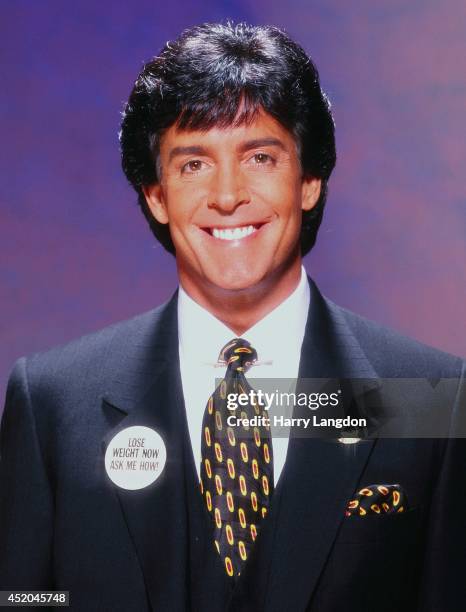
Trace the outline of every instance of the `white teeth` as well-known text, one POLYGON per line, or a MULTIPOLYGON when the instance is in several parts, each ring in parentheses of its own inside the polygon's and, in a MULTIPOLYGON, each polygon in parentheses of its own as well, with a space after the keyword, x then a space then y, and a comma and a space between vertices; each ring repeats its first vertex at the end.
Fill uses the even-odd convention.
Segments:
POLYGON ((242 227, 238 227, 231 229, 222 229, 212 228, 212 235, 216 238, 224 240, 236 240, 241 239, 257 231, 252 225, 242 227))

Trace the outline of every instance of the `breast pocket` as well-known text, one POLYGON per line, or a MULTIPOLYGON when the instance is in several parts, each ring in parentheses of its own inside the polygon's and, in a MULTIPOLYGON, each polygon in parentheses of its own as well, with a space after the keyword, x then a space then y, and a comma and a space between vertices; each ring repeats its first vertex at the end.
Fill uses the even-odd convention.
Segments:
POLYGON ((367 612, 398 609, 409 610, 410 602, 415 600, 418 580, 417 576, 421 554, 422 507, 418 507, 402 513, 385 515, 372 515, 363 517, 353 516, 344 519, 320 579, 315 596, 313 610, 340 610, 341 602, 346 602, 346 609, 367 612))
POLYGON ((422 507, 417 507, 401 513, 396 513, 384 515, 375 514, 367 515, 362 517, 358 516, 345 517, 335 543, 344 544, 374 545, 381 544, 385 546, 396 547, 400 545, 404 547, 410 543, 407 541, 416 535, 422 519, 422 507))

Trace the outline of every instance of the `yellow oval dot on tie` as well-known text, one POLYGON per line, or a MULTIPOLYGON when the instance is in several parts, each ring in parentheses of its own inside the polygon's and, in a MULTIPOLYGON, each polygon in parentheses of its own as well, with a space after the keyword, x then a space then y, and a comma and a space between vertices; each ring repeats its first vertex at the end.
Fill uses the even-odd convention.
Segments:
POLYGON ((214 445, 215 453, 216 457, 218 462, 222 462, 223 458, 223 456, 220 444, 217 442, 216 441, 214 445))
POLYGON ((269 462, 270 464, 270 459, 269 448, 267 443, 264 443, 263 447, 264 459, 268 465, 269 462))
POLYGON ((227 458, 227 465, 228 471, 230 478, 234 479, 235 477, 235 469, 233 461, 230 457, 228 460, 227 458))
POLYGON ((203 494, 204 490, 204 488, 202 478, 200 480, 200 486, 201 494, 203 494))
POLYGON ((243 496, 244 494, 244 497, 247 493, 246 481, 244 475, 240 475, 239 478, 240 490, 243 496))
POLYGON ((215 541, 215 545, 218 553, 220 554, 220 548, 219 543, 216 539, 215 541))
POLYGON ((242 560, 246 560, 247 556, 245 545, 243 541, 239 541, 238 546, 240 556, 242 560))
POLYGON ((233 512, 234 510, 234 504, 233 497, 231 492, 227 492, 226 496, 227 500, 227 506, 230 512, 233 512))
POLYGON ((209 491, 206 491, 206 495, 205 493, 206 498, 206 502, 208 510, 211 511, 212 509, 212 504, 211 495, 209 491))
POLYGON ((230 525, 226 525, 226 532, 227 540, 230 545, 233 545, 234 543, 234 539, 232 527, 230 525))
POLYGON ((254 427, 254 439, 257 447, 259 447, 261 444, 260 433, 258 428, 256 427, 254 427))
POLYGON ((383 495, 387 495, 389 493, 389 489, 386 487, 382 485, 378 485, 380 486, 377 486, 378 491, 383 495))
POLYGON ((257 496, 255 492, 252 492, 251 495, 251 504, 254 511, 257 511, 258 509, 258 503, 257 496))
POLYGON ((261 511, 263 519, 265 517, 267 513, 267 509, 266 507, 262 507, 262 511, 261 511))
POLYGON ((233 565, 231 560, 229 557, 225 557, 225 566, 227 574, 231 577, 232 576, 233 576, 234 569, 233 571, 233 565))
POLYGON ((371 510, 376 513, 379 514, 381 511, 380 506, 376 504, 372 504, 371 506, 371 510))
POLYGON ((250 427, 249 428, 248 416, 246 412, 242 411, 240 417, 241 415, 241 419, 246 419, 246 421, 243 421, 242 426, 242 428, 246 431, 248 431, 250 427))
POLYGON ((222 522, 219 508, 215 508, 214 514, 216 526, 220 529, 222 526, 222 522))
POLYGON ((389 504, 385 502, 382 503, 382 507, 384 511, 384 512, 388 512, 390 507, 389 508, 389 504))
POLYGON ((208 401, 208 405, 207 406, 208 410, 208 414, 210 414, 210 416, 213 412, 213 401, 214 401, 212 396, 211 396, 208 401))
POLYGON ((359 503, 359 501, 357 500, 351 500, 348 505, 349 510, 350 509, 354 509, 358 507, 359 503))
POLYGON ((235 446, 236 445, 236 441, 234 432, 232 428, 228 426, 227 431, 228 439, 231 446, 235 446))
POLYGON ((223 427, 221 414, 219 413, 221 412, 217 411, 215 413, 215 420, 216 426, 219 431, 221 431, 223 427))
POLYGON ((248 461, 248 452, 247 447, 245 442, 241 442, 240 446, 241 454, 243 461, 247 463, 248 461))
POLYGON ((222 495, 223 490, 221 477, 217 474, 216 476, 215 474, 215 482, 218 495, 222 495))
POLYGON ((263 475, 265 476, 262 476, 262 486, 264 494, 267 495, 269 494, 269 485, 267 476, 263 475))
POLYGON ((360 516, 363 516, 367 514, 365 509, 361 507, 360 506, 359 511, 360 516))
POLYGON ((212 474, 210 460, 206 458, 204 462, 207 475, 209 479, 212 477, 212 474))
POLYGON ((255 541, 255 540, 257 536, 257 530, 255 524, 251 524, 250 527, 250 531, 252 540, 255 541))
POLYGON ((226 393, 227 385, 225 380, 223 380, 220 385, 220 395, 221 399, 225 399, 226 397, 226 393))
POLYGON ((258 479, 259 475, 259 472, 258 463, 256 459, 253 459, 252 464, 252 472, 255 479, 258 479))
POLYGON ((400 495, 399 491, 395 490, 393 490, 393 506, 395 506, 395 507, 399 504, 400 500, 400 495))
POLYGON ((244 511, 241 507, 238 511, 238 515, 241 527, 244 528, 246 527, 246 520, 244 511))

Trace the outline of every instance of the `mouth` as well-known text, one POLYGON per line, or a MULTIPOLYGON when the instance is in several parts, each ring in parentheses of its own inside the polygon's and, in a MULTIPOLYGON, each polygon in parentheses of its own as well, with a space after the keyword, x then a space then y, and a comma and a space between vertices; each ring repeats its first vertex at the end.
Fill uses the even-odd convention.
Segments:
POLYGON ((201 228, 214 238, 226 241, 241 240, 256 233, 265 223, 258 223, 256 224, 224 228, 218 227, 207 227, 201 228))

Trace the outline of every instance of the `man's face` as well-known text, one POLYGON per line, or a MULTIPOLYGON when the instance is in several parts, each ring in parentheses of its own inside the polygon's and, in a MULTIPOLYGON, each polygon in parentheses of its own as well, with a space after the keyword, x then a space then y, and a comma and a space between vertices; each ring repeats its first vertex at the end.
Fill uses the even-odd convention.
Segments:
POLYGON ((236 127, 215 128, 205 131, 185 131, 173 126, 163 135, 160 145, 161 182, 145 189, 145 195, 152 212, 159 223, 168 223, 175 248, 180 283, 189 291, 193 287, 209 290, 245 290, 271 286, 295 267, 299 271, 301 261, 299 240, 301 227, 302 211, 311 209, 318 200, 321 183, 319 179, 303 180, 295 139, 282 125, 265 112, 260 112, 252 123, 236 127))

